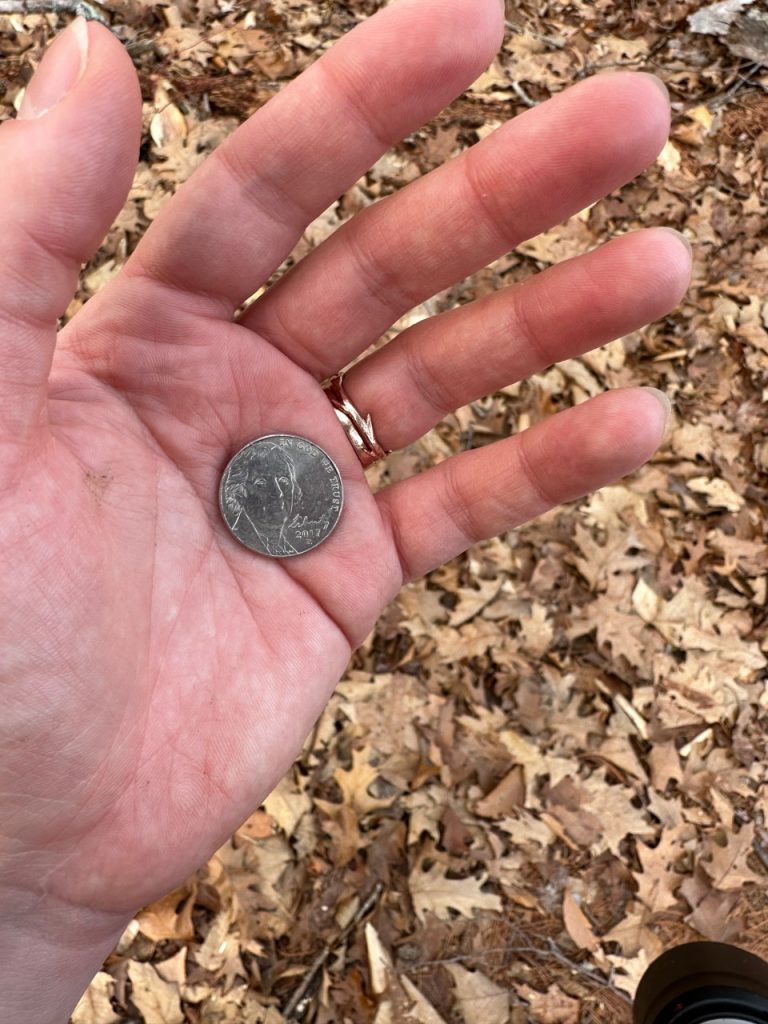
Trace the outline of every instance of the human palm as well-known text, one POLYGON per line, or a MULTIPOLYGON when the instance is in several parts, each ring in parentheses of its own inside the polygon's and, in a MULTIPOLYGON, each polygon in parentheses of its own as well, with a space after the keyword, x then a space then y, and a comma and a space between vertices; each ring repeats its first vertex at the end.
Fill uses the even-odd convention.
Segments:
MULTIPOLYGON (((24 784, 3 803, 12 808, 14 836, 32 856, 26 863, 31 887, 49 867, 46 852, 56 850, 48 889, 76 902, 128 912, 170 888, 196 867, 243 821, 289 766, 348 662, 352 643, 362 639, 402 581, 390 533, 330 405, 316 380, 243 327, 187 313, 180 301, 173 311, 204 356, 186 384, 204 400, 177 397, 175 409, 155 407, 147 388, 135 405, 88 371, 76 350, 93 340, 90 306, 61 334, 49 392, 50 437, 24 461, 23 469, 3 494, 2 514, 8 572, 0 586, 2 606, 12 610, 3 630, 6 650, 24 638, 9 686, 9 716, 3 721, 14 743, 3 769, 24 784), (216 497, 223 460, 249 438, 276 432, 307 434, 338 459, 347 492, 343 518, 331 541, 300 558, 275 560, 256 555, 230 538, 221 520, 216 497), (61 842, 69 840, 76 858, 61 860, 61 842)), ((135 341, 116 322, 109 327, 110 344, 127 351, 135 341)))
MULTIPOLYGON (((16 119, 0 127, 0 159, 14 204, 5 208, 0 260, 7 280, 0 321, 0 647, 4 711, 0 729, 0 887, 105 914, 103 945, 136 908, 173 887, 206 858, 267 794, 294 758, 358 643, 405 580, 555 505, 623 476, 651 456, 663 433, 663 404, 640 388, 610 392, 489 447, 457 456, 374 495, 320 383, 354 360, 409 308, 632 178, 655 157, 667 136, 669 109, 659 83, 645 75, 617 74, 589 79, 512 121, 466 153, 354 218, 239 315, 235 312, 279 266, 305 227, 391 145, 440 110, 486 66, 500 40, 502 14, 492 0, 401 0, 354 31, 222 144, 163 210, 120 273, 56 335, 55 321, 74 291, 78 264, 91 254, 125 199, 136 161, 141 101, 131 62, 110 32, 90 24, 86 70, 65 97, 40 119, 16 119), (324 544, 296 558, 272 559, 253 553, 230 536, 218 509, 218 480, 231 455, 253 438, 276 432, 303 435, 327 450, 342 473, 346 498, 340 524, 324 544)), ((675 305, 687 284, 690 256, 673 233, 653 229, 626 236, 476 302, 417 324, 349 370, 346 389, 388 449, 412 442, 452 409, 537 370, 638 328, 675 305)), ((38 74, 28 89, 30 104, 48 106, 38 74)), ((49 58, 66 72, 69 58, 58 40, 49 58)))

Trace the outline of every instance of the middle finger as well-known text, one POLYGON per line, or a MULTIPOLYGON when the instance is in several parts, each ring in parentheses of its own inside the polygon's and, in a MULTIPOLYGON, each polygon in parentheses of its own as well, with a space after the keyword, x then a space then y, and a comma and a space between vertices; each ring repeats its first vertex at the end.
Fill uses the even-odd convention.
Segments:
POLYGON ((465 153, 353 218, 289 272, 238 319, 240 323, 260 334, 320 379, 345 366, 411 308, 533 236, 562 221, 634 177, 656 157, 668 136, 670 109, 666 89, 660 79, 643 73, 617 72, 590 77, 510 121, 465 153))

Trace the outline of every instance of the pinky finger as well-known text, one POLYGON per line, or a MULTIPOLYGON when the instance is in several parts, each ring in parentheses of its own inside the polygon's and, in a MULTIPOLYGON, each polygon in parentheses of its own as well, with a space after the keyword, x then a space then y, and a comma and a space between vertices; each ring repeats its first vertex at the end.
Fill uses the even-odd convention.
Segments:
POLYGON ((663 439, 669 408, 668 398, 654 388, 614 390, 556 415, 518 435, 475 451, 459 454, 414 477, 385 488, 377 496, 379 508, 390 529, 400 556, 404 580, 414 579, 459 554, 478 541, 506 532, 559 504, 583 496, 634 471, 651 457, 663 439))

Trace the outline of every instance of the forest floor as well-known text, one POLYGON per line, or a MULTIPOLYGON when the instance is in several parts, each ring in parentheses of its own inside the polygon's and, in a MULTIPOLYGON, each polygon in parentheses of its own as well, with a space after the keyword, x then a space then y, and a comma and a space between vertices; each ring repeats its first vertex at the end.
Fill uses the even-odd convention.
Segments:
MULTIPOLYGON (((694 282, 679 308, 647 328, 504 389, 450 416, 434 432, 370 471, 373 486, 406 476, 461 449, 485 445, 609 388, 653 384, 671 397, 676 415, 667 442, 649 464, 629 478, 478 547, 404 590, 360 649, 292 771, 235 835, 187 884, 137 915, 74 1014, 74 1024, 262 1022, 468 1024, 628 1023, 632 994, 647 964, 667 946, 690 939, 726 939, 768 956, 768 663, 766 527, 768 523, 768 253, 765 180, 768 157, 768 29, 758 21, 709 34, 688 18, 704 6, 690 0, 555 0, 508 3, 506 41, 491 69, 436 119, 395 147, 309 228, 286 266, 299 259, 348 217, 473 145, 505 120, 598 70, 621 67, 657 72, 670 88, 674 115, 671 139, 656 162, 637 180, 411 312, 395 329, 518 280, 627 231, 650 225, 676 226, 694 243, 694 282)), ((104 7, 138 67, 144 98, 144 135, 134 188, 97 256, 87 266, 69 317, 119 269, 167 198, 221 140, 355 24, 384 5, 376 0, 340 2, 183 0, 177 4, 114 0, 104 7)), ((54 14, 0 17, 0 115, 9 116, 46 43, 68 18, 54 14)))

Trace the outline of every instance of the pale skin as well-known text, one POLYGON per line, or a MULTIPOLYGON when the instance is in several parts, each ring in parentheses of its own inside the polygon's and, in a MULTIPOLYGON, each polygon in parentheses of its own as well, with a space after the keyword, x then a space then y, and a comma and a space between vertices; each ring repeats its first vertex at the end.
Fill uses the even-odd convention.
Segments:
MULTIPOLYGON (((86 69, 65 96, 40 117, 11 119, 0 126, 0 268, 0 683, 0 1017, 61 1024, 137 909, 181 883, 242 823, 289 768, 358 644, 402 585, 478 542, 630 473, 651 457, 663 438, 666 409, 655 393, 637 388, 602 395, 522 432, 374 494, 319 383, 373 343, 403 312, 633 178, 654 160, 667 138, 670 108, 661 82, 643 74, 619 73, 589 78, 507 123, 474 148, 353 219, 234 321, 235 309, 278 268, 307 225, 397 141, 441 110, 488 66, 503 36, 499 0, 399 0, 357 28, 237 130, 169 201, 121 272, 57 334, 57 320, 75 292, 79 267, 95 251, 126 197, 137 161, 142 107, 135 70, 120 43, 101 24, 88 24, 86 69), (232 454, 255 437, 277 432, 305 435, 328 451, 343 473, 346 508, 331 539, 305 556, 271 561, 240 546, 227 531, 216 504, 219 476, 232 454)), ((482 300, 418 324, 347 374, 347 391, 360 410, 372 413, 381 444, 393 450, 415 440, 454 407, 649 323, 677 305, 689 281, 690 252, 675 232, 651 228, 629 234, 482 300)), ((27 89, 31 106, 44 97, 38 75, 27 89)), ((50 51, 66 73, 62 36, 50 51)))

